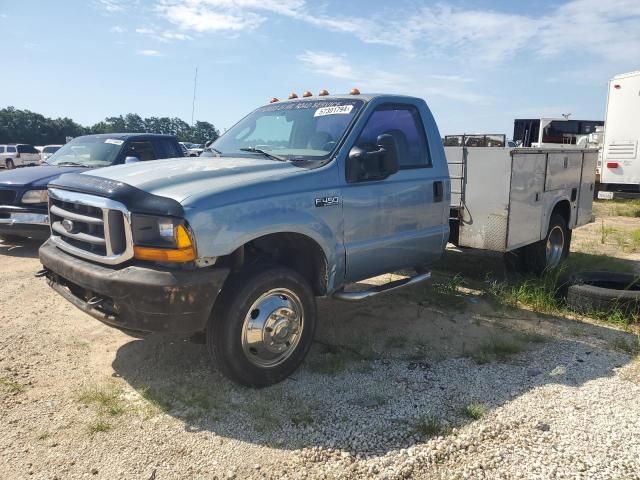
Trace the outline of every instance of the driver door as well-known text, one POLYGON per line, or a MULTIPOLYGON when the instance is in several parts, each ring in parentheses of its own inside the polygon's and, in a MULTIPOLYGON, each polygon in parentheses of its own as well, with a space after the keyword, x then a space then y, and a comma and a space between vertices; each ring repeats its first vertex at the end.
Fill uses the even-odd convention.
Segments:
POLYGON ((357 281, 400 269, 425 265, 439 258, 442 250, 443 235, 442 214, 443 190, 442 180, 433 178, 433 170, 424 127, 418 109, 410 104, 386 104, 378 107, 371 114, 354 145, 366 151, 376 151, 376 140, 379 135, 386 134, 393 136, 398 147, 399 172, 382 179, 358 181, 346 184, 342 192, 343 200, 344 238, 346 254, 346 281, 357 281))

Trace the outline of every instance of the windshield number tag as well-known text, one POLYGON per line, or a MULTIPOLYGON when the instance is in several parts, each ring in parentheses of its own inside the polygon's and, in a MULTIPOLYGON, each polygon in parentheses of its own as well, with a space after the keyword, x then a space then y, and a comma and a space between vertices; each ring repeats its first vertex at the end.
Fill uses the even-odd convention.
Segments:
POLYGON ((322 116, 338 114, 350 114, 353 108, 353 105, 339 105, 337 106, 323 107, 318 109, 314 114, 314 117, 318 117, 322 116))
POLYGON ((104 142, 104 143, 117 145, 121 145, 125 142, 123 140, 117 139, 106 139, 104 142))
POLYGON ((316 198, 315 201, 315 206, 317 207, 321 207, 338 205, 340 200, 338 196, 333 196, 331 197, 316 198))

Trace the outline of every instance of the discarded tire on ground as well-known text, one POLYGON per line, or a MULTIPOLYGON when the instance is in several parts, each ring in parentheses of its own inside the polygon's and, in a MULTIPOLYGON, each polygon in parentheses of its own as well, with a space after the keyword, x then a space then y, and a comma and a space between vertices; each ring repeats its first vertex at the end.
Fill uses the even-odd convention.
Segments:
POLYGON ((640 313, 640 276, 632 274, 608 272, 581 272, 569 276, 566 297, 567 304, 575 310, 584 313, 595 311, 622 311, 626 313, 640 313))

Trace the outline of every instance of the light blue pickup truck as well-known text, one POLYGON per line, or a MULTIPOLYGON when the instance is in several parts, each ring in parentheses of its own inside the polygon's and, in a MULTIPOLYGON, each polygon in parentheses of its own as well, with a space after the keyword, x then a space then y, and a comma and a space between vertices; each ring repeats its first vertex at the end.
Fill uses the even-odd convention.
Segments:
MULTIPOLYGON (((450 235, 451 181, 439 130, 425 102, 418 98, 390 95, 352 95, 314 97, 273 102, 252 112, 214 142, 200 158, 131 164, 63 176, 49 184, 49 205, 52 236, 40 249, 42 272, 53 288, 79 308, 108 325, 135 334, 148 332, 205 333, 208 350, 220 370, 229 378, 244 385, 259 387, 282 381, 299 366, 311 346, 317 322, 315 297, 330 296, 344 300, 355 300, 428 279, 427 267, 441 257, 450 235), (414 269, 416 275, 365 291, 344 290, 346 285, 399 269, 414 269)), ((548 226, 536 241, 545 242, 548 226)))

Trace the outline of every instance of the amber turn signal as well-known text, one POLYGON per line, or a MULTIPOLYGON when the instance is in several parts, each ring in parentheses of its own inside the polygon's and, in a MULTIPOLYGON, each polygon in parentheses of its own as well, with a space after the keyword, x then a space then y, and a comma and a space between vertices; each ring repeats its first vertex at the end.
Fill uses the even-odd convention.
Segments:
POLYGON ((175 240, 176 248, 160 248, 154 247, 134 246, 134 258, 141 260, 161 262, 180 263, 194 261, 196 258, 196 252, 190 237, 186 229, 183 225, 178 225, 175 230, 175 240))

